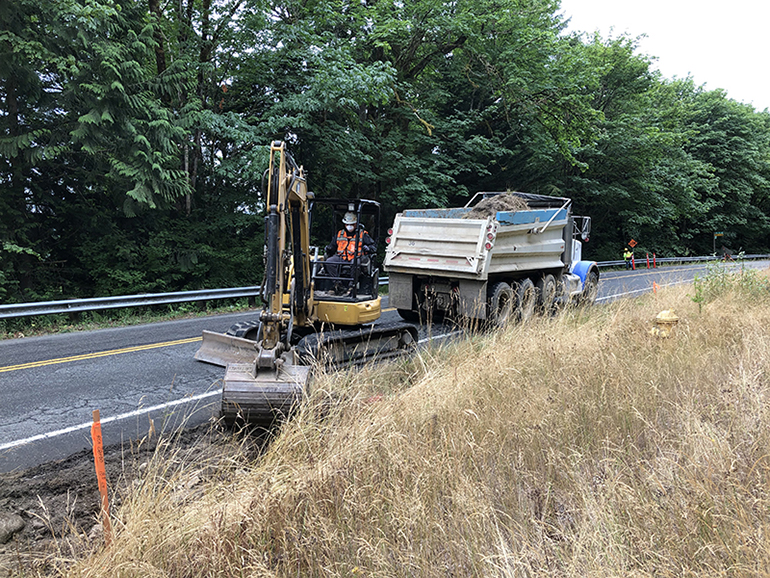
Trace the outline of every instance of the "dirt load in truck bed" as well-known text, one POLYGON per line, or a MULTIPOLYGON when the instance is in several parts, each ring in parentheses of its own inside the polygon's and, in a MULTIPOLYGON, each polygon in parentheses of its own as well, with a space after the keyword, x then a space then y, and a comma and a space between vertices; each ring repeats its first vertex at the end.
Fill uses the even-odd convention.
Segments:
POLYGON ((520 210, 530 210, 527 202, 522 198, 514 194, 507 193, 485 198, 480 201, 473 209, 462 217, 466 219, 480 219, 495 215, 498 211, 514 212, 520 210))

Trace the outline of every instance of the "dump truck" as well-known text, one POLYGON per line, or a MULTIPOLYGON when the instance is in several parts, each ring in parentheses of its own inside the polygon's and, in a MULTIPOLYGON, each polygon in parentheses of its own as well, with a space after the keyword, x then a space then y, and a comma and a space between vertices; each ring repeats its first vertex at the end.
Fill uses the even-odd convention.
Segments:
POLYGON ((475 195, 464 207, 437 209, 412 209, 398 213, 388 234, 386 253, 383 266, 389 277, 389 304, 397 309, 403 320, 424 321, 432 315, 452 315, 483 322, 492 326, 502 326, 513 320, 526 321, 539 309, 547 313, 572 303, 594 303, 599 281, 599 270, 596 262, 582 260, 582 243, 589 240, 591 217, 573 215, 571 199, 515 192, 483 192, 475 195))
POLYGON ((379 203, 371 200, 319 199, 308 189, 304 171, 287 150, 284 141, 271 143, 269 166, 263 178, 263 197, 266 209, 265 230, 264 275, 261 292, 262 308, 255 320, 237 323, 225 333, 204 331, 201 346, 194 356, 197 360, 225 367, 221 407, 221 415, 226 423, 241 421, 267 429, 289 416, 308 393, 312 367, 318 364, 361 364, 373 359, 381 359, 406 353, 416 344, 418 334, 416 325, 400 321, 380 323, 381 305, 378 284, 379 270, 360 245, 366 238, 362 230, 356 233, 350 249, 352 258, 329 268, 322 254, 311 244, 313 215, 323 207, 322 216, 334 224, 340 212, 360 225, 369 215, 374 223, 379 221, 379 203))

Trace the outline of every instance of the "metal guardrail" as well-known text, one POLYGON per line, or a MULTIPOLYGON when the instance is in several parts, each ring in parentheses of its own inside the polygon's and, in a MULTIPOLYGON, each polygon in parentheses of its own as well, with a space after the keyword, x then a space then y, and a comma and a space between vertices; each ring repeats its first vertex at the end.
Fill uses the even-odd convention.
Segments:
POLYGON ((8 319, 29 316, 55 314, 153 305, 214 300, 229 298, 252 297, 257 296, 261 290, 260 286, 234 288, 162 293, 66 300, 5 305, 0 305, 0 319, 8 319))
MULTIPOLYGON (((686 257, 667 257, 663 258, 659 257, 654 257, 656 264, 664 263, 668 264, 677 263, 683 264, 685 263, 722 261, 724 257, 711 255, 712 256, 686 257)), ((739 260, 747 260, 770 259, 770 254, 744 254, 742 255, 734 255, 734 259, 739 260)), ((621 267, 626 265, 624 260, 618 260, 614 261, 610 261, 596 262, 600 268, 617 266, 621 267)), ((646 257, 644 258, 636 259, 637 268, 641 268, 641 263, 646 269, 646 257)), ((653 256, 650 256, 649 258, 651 265, 653 262, 653 256)))
MULTIPOLYGON (((155 305, 225 299, 229 298, 256 297, 261 290, 260 285, 235 288, 189 291, 94 298, 0 305, 0 319, 5 319, 62 313, 67 313, 155 305)), ((685 263, 717 261, 722 257, 710 256, 703 257, 687 257, 655 258, 656 263, 685 263)), ((600 268, 624 266, 624 260, 596 262, 600 268)), ((741 255, 741 260, 769 259, 770 255, 741 255)), ((388 277, 379 279, 380 286, 387 285, 388 277)), ((646 259, 637 261, 637 267, 641 263, 646 263, 646 259)))

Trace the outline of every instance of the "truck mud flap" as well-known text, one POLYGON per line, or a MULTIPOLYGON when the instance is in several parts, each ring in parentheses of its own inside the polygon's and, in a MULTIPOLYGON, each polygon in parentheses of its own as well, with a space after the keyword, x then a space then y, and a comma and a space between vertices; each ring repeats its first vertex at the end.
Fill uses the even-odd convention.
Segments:
POLYGON ((202 344, 194 356, 197 360, 227 368, 228 364, 254 363, 256 359, 256 342, 251 340, 224 334, 204 330, 202 344))

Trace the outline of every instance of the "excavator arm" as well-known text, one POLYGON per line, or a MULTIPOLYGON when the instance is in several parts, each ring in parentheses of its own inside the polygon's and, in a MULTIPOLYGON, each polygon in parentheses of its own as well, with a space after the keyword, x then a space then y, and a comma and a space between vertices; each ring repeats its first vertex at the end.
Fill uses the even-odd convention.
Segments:
POLYGON ((309 325, 311 289, 310 282, 309 235, 309 203, 313 193, 308 193, 304 172, 287 151, 283 142, 274 142, 270 149, 270 162, 267 174, 266 200, 267 210, 265 229, 266 246, 265 261, 265 278, 262 297, 263 309, 260 315, 262 340, 257 343, 258 350, 257 365, 261 368, 274 368, 282 353, 289 348, 292 327, 309 325), (288 310, 284 308, 284 296, 287 292, 291 295, 288 310))
MULTIPOLYGON (((281 141, 271 145, 264 198, 266 202, 265 233, 265 272, 262 297, 263 307, 259 317, 259 326, 255 342, 226 335, 224 347, 229 353, 244 353, 247 359, 250 342, 252 361, 227 363, 222 396, 222 415, 226 421, 233 422, 239 417, 254 425, 268 427, 277 419, 287 416, 306 393, 311 368, 301 363, 291 344, 291 335, 294 327, 311 325, 310 315, 312 294, 311 287, 309 248, 309 202, 313 196, 308 191, 303 169, 297 165, 281 141), (288 293, 290 297, 286 306, 284 296, 288 293)), ((210 340, 216 344, 223 343, 222 338, 209 335, 210 340)))

